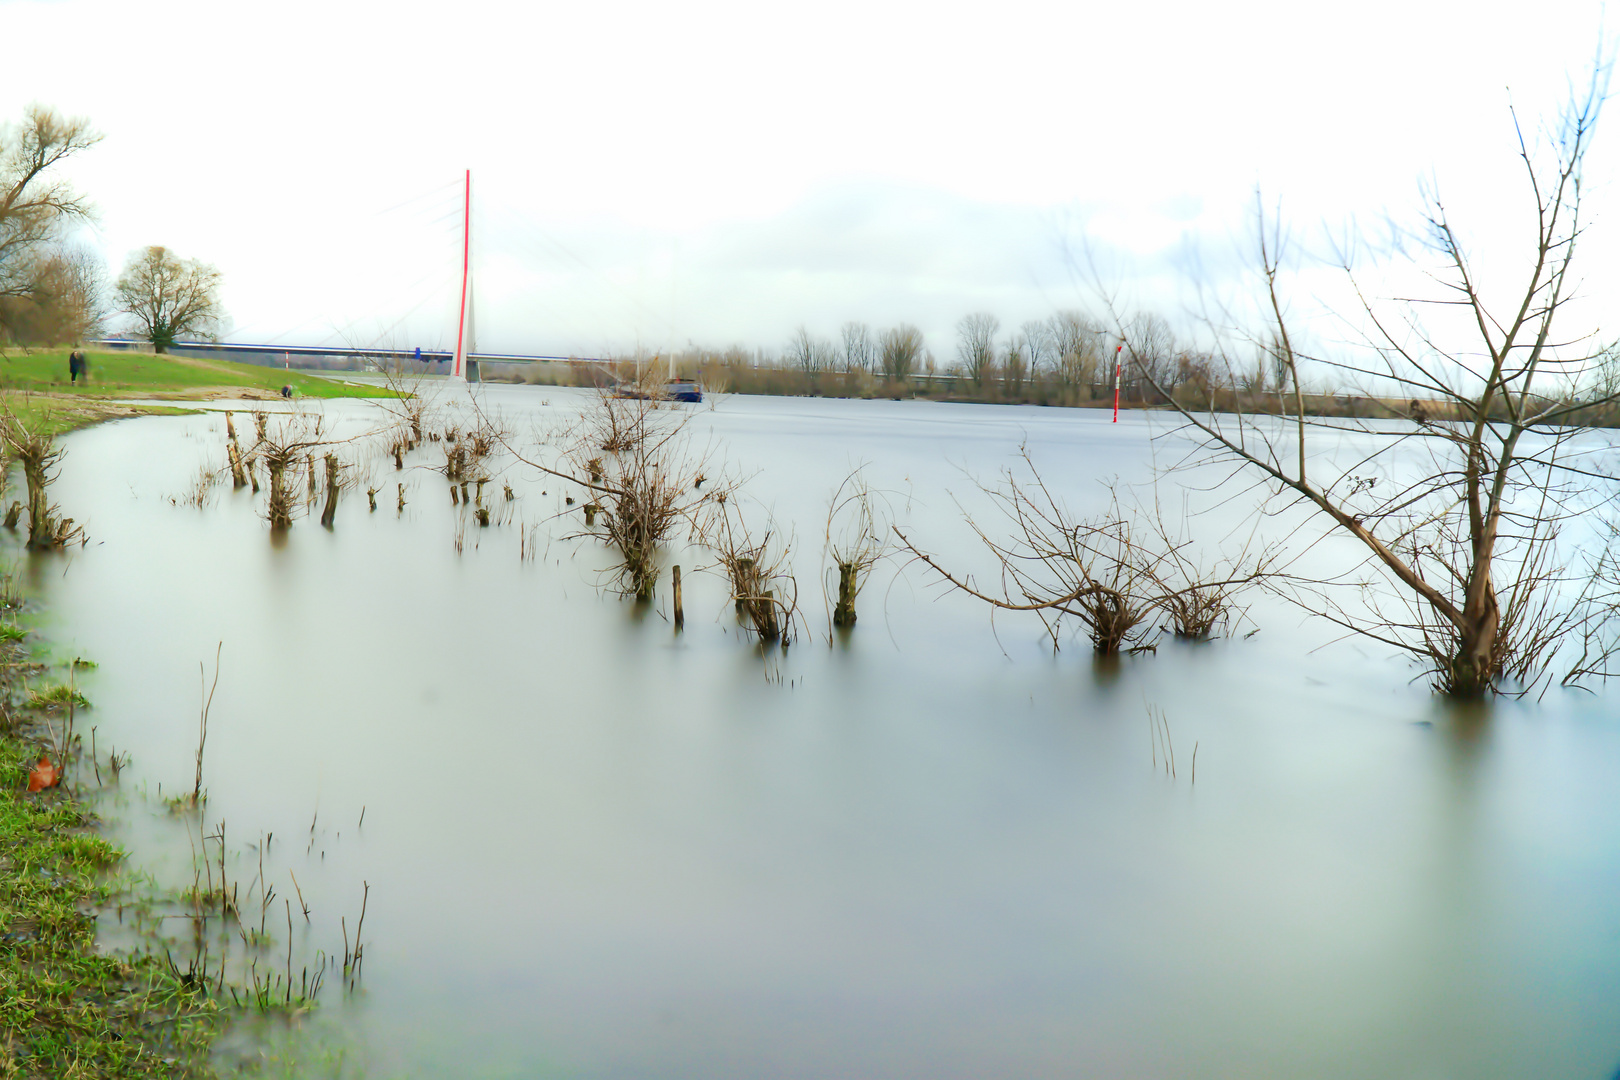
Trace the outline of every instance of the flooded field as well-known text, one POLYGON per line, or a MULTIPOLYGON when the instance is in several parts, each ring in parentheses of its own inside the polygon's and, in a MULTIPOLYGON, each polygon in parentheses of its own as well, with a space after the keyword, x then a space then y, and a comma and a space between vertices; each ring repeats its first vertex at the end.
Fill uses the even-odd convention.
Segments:
MULTIPOLYGON (((372 466, 379 510, 348 491, 328 532, 310 514, 273 542, 258 501, 224 483, 200 510, 184 501, 199 467, 225 463, 220 414, 124 421, 73 434, 54 498, 90 531, 89 546, 27 563, 45 638, 100 665, 81 677, 98 746, 134 752, 118 786, 101 799, 111 833, 161 879, 190 881, 193 846, 158 796, 191 790, 201 662, 224 643, 204 762, 208 826, 225 821, 245 881, 263 850, 266 878, 297 883, 312 919, 294 930, 295 948, 341 952, 369 884, 363 990, 350 1000, 329 990, 318 1022, 369 1075, 436 1077, 1611 1077, 1620 1058, 1620 729, 1616 697, 1562 694, 1473 716, 1438 706, 1408 664, 1260 597, 1236 637, 1095 666, 1083 638, 1054 654, 1037 619, 999 616, 898 558, 879 566, 850 635, 829 635, 820 576, 828 497, 858 464, 920 546, 983 573, 957 501, 990 525, 971 477, 992 479, 1026 443, 1052 488, 1083 511, 1102 505, 1102 479, 1144 480, 1180 451, 1137 412, 1112 425, 1103 411, 735 397, 693 410, 689 431, 792 531, 805 634, 764 658, 738 630, 726 585, 694 550, 672 552, 685 571, 685 632, 671 626, 667 574, 646 611, 612 593, 600 543, 576 539, 578 489, 514 463, 505 474, 516 498, 484 529, 450 503, 438 444, 372 466), (1147 710, 1163 710, 1178 762, 1174 779, 1158 768, 1147 710)), ((489 386, 482 400, 517 433, 552 429, 588 402, 583 391, 489 386)), ((354 434, 374 427, 378 406, 340 401, 313 406, 354 434)))

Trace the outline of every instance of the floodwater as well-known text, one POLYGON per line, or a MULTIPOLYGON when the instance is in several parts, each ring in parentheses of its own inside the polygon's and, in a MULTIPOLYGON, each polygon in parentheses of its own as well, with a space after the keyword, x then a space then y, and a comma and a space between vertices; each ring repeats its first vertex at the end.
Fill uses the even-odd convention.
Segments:
MULTIPOLYGON (((569 537, 564 484, 513 465, 511 521, 458 534, 435 444, 375 468, 379 511, 349 492, 330 533, 309 516, 274 544, 249 494, 224 487, 203 510, 177 503, 201 465, 224 462, 219 414, 116 422, 72 435, 55 498, 91 532, 87 548, 29 563, 46 639, 100 666, 81 676, 98 745, 134 753, 105 809, 111 832, 163 881, 191 880, 185 830, 156 799, 192 786, 200 670, 224 642, 204 761, 208 827, 226 821, 242 881, 256 873, 259 841, 280 898, 295 875, 312 917, 295 944, 340 953, 369 883, 363 993, 320 1010, 374 1075, 430 1077, 1611 1077, 1620 1060, 1620 725, 1614 697, 1561 694, 1472 716, 1437 706, 1406 663, 1260 599, 1237 638, 1094 666, 1084 640, 1053 651, 1033 617, 999 617, 896 559, 877 571, 850 637, 829 643, 818 573, 828 496, 857 463, 922 546, 984 575, 956 500, 991 524, 974 489, 1028 446, 1051 486, 1083 511, 1102 504, 1101 479, 1141 480, 1177 449, 1137 413, 1112 426, 1102 411, 739 397, 693 411, 689 430, 792 530, 805 633, 789 651, 762 658, 737 631, 723 584, 686 551, 686 631, 670 626, 667 586, 645 613, 604 589, 600 546, 569 537), (1178 774, 1155 769, 1148 706, 1166 715, 1178 774), (541 555, 519 558, 526 527, 541 555)), ((578 413, 585 395, 568 390, 487 386, 484 401, 520 433, 578 413)), ((337 401, 315 406, 355 433, 375 423, 376 405, 337 401)))

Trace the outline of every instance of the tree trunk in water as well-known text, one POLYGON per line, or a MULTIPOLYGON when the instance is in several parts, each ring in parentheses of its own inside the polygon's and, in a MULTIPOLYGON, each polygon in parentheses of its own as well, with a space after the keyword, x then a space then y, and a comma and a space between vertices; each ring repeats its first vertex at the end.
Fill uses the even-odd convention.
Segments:
POLYGON ((756 576, 754 572, 754 560, 747 558, 737 559, 736 581, 734 581, 735 601, 735 610, 738 615, 743 615, 749 598, 756 592, 756 576))
POLYGON ((857 575, 857 567, 853 564, 840 563, 839 568, 839 591, 837 603, 834 610, 833 625, 841 627, 852 626, 856 621, 855 603, 857 575))
POLYGON ((325 454, 326 478, 326 501, 321 520, 322 526, 331 529, 334 522, 339 490, 338 477, 338 464, 335 454, 325 454))
POLYGON ((232 431, 228 447, 228 455, 233 478, 233 487, 238 489, 247 485, 247 480, 243 469, 241 457, 238 445, 232 431))
POLYGON ((25 474, 28 492, 29 531, 28 548, 48 548, 54 544, 54 530, 49 519, 49 507, 46 491, 46 480, 42 467, 38 470, 29 468, 25 462, 25 474))
POLYGON ((268 512, 269 524, 273 530, 282 530, 290 528, 293 497, 288 486, 285 463, 273 457, 267 461, 270 488, 268 512))
POLYGON ((780 626, 778 618, 778 609, 774 599, 774 590, 764 590, 761 594, 750 601, 751 617, 757 632, 763 640, 774 641, 780 637, 780 626))
POLYGON ((1481 604, 1469 604, 1463 612, 1467 625, 1458 628, 1456 653, 1451 657, 1444 690, 1448 695, 1461 699, 1480 699, 1490 691, 1498 675, 1498 637, 1500 630, 1500 614, 1493 586, 1487 581, 1481 604))

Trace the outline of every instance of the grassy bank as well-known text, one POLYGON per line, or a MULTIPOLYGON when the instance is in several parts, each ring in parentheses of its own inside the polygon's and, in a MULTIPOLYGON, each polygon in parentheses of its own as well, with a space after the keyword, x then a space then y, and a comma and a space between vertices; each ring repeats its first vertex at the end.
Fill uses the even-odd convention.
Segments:
POLYGON ((0 650, 0 1078, 155 1077, 206 1075, 208 1051, 216 1032, 217 1007, 195 982, 189 983, 155 956, 116 956, 97 950, 94 911, 115 904, 121 852, 93 833, 94 818, 75 791, 85 781, 72 766, 62 786, 37 792, 27 792, 28 773, 42 751, 58 757, 53 745, 63 740, 61 707, 42 711, 21 689, 25 677, 49 679, 53 674, 32 661, 9 616, 0 625, 12 628, 0 650))
POLYGON ((16 349, 0 356, 0 390, 91 398, 142 398, 206 399, 225 396, 267 399, 279 398, 282 385, 290 385, 296 395, 319 398, 356 397, 370 398, 395 396, 387 388, 340 382, 314 375, 226 361, 155 355, 135 352, 87 352, 90 373, 76 384, 70 381, 67 348, 24 352, 16 349))
MULTIPOLYGON (((201 905, 224 904, 223 863, 217 893, 172 894, 124 863, 126 854, 97 834, 91 794, 119 784, 121 761, 74 732, 85 728, 85 700, 73 687, 72 676, 82 662, 50 663, 18 619, 23 606, 12 577, 0 574, 0 1080, 175 1077, 343 1075, 295 1052, 257 1041, 225 1066, 215 1060, 215 1045, 230 1023, 249 1013, 262 1020, 294 1018, 314 1003, 267 979, 246 985, 226 972, 223 962, 172 957, 166 920, 191 915, 190 927, 207 927, 201 905), (98 944, 97 915, 116 921, 140 943, 122 951, 98 944), (66 774, 57 786, 29 792, 30 773, 43 754, 66 774)), ((5 404, 25 420, 59 432, 109 418, 147 411, 186 411, 13 392, 5 404)), ((241 930, 239 919, 215 933, 241 930)), ((291 1037, 282 1023, 282 1042, 291 1037)))

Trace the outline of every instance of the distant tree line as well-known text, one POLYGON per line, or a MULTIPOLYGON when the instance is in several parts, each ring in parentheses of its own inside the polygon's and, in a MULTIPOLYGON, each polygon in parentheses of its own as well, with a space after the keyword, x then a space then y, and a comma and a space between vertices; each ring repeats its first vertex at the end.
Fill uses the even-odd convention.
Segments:
MULTIPOLYGON (((675 353, 676 368, 686 377, 701 376, 712 389, 748 393, 845 396, 932 396, 967 400, 1075 405, 1113 400, 1117 346, 1128 340, 1128 355, 1119 356, 1121 400, 1131 404, 1163 405, 1170 400, 1204 401, 1213 393, 1248 399, 1289 390, 1290 368, 1271 351, 1261 349, 1250 364, 1236 371, 1221 357, 1177 336, 1167 320, 1149 312, 1130 319, 1124 338, 1106 322, 1080 310, 1066 309, 1003 334, 1000 318, 989 312, 971 313, 956 322, 954 352, 942 363, 928 347, 922 330, 908 322, 880 329, 859 321, 844 322, 836 337, 816 334, 803 324, 795 329, 781 349, 688 347, 675 353)), ((625 374, 655 362, 653 353, 618 360, 625 374)), ((550 382, 557 374, 513 370, 510 378, 550 382)), ((668 364, 669 356, 659 356, 657 365, 668 364)))

